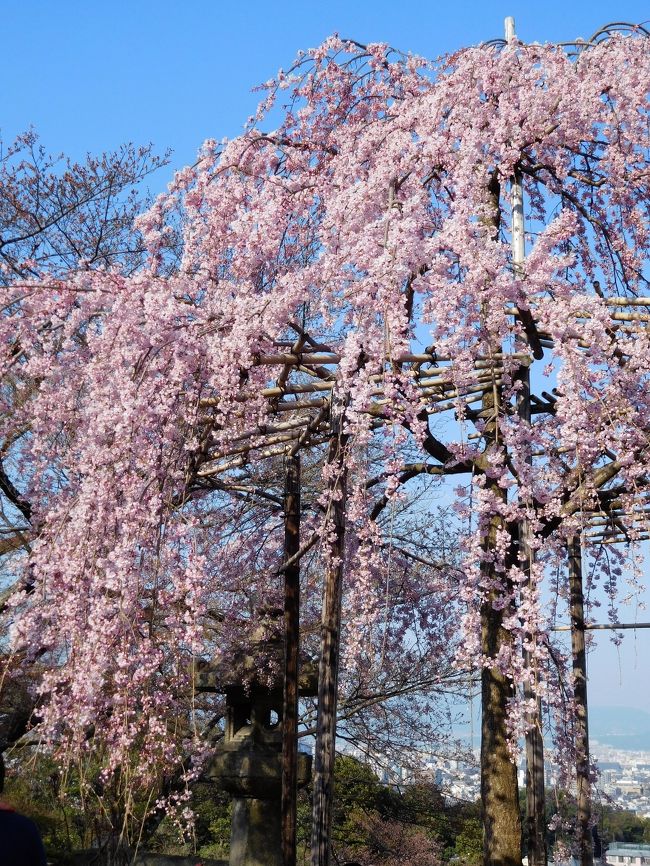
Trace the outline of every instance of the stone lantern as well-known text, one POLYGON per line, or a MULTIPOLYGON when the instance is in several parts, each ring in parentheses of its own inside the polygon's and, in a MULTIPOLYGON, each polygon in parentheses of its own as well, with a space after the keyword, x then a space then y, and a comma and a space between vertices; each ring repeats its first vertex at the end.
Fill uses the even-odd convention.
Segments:
MULTIPOLYGON (((231 833, 230 866, 282 866, 281 841, 281 797, 282 717, 283 695, 281 682, 263 683, 255 672, 256 658, 246 655, 230 668, 230 676, 221 676, 214 669, 204 668, 196 673, 196 690, 224 693, 226 697, 226 726, 224 736, 210 765, 204 773, 204 778, 215 781, 233 797, 231 833)), ((305 786, 311 778, 311 755, 299 752, 297 769, 298 785, 305 786)), ((313 676, 302 682, 301 695, 315 695, 313 676)), ((266 654, 281 655, 281 644, 264 641, 266 654)))

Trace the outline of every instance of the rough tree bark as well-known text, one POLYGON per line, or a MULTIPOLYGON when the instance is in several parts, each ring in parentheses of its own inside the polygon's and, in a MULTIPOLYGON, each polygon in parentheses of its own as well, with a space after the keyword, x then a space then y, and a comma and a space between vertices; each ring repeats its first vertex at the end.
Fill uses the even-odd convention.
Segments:
MULTIPOLYGON (((514 695, 514 686, 511 680, 496 667, 484 667, 481 678, 482 712, 481 735, 481 798, 484 829, 484 866, 521 866, 521 821, 518 798, 517 770, 508 750, 507 735, 508 702, 514 695)), ((508 610, 495 609, 492 603, 498 596, 493 591, 481 609, 482 650, 486 656, 493 657, 512 640, 512 636, 503 626, 503 620, 508 610)), ((492 521, 486 541, 489 550, 493 548, 501 521, 496 517, 492 521)))
MULTIPOLYGON (((508 750, 507 733, 508 702, 514 695, 514 684, 496 665, 483 668, 481 679, 482 711, 481 728, 481 797, 484 832, 483 856, 485 866, 521 866, 521 820, 518 798, 517 770, 508 750)), ((481 608, 481 633, 483 654, 492 659, 498 657, 500 650, 512 642, 512 635, 503 626, 504 619, 510 612, 509 604, 502 608, 499 590, 492 588, 481 608)), ((483 397, 481 413, 485 422, 486 452, 498 439, 501 399, 500 388, 496 386, 483 397)), ((486 584, 501 583, 502 575, 496 573, 494 564, 490 561, 490 553, 496 549, 498 532, 503 528, 503 520, 499 514, 491 519, 483 544, 487 556, 482 568, 486 584)), ((497 174, 493 171, 488 188, 492 204, 492 217, 488 228, 492 239, 498 237, 500 221, 500 186, 497 174)), ((505 500, 506 492, 494 481, 487 481, 494 495, 505 500)), ((493 351, 498 352, 500 347, 492 346, 493 351)))

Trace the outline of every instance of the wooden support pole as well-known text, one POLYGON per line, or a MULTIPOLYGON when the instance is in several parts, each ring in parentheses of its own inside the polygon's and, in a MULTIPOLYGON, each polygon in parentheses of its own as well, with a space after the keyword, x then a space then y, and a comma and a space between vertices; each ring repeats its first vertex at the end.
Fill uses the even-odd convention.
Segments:
MULTIPOLYGON (((486 555, 481 565, 485 586, 490 587, 483 600, 480 609, 482 654, 492 662, 483 666, 481 674, 481 798, 483 831, 483 866, 521 866, 521 820, 518 797, 517 771, 509 753, 507 719, 510 701, 514 695, 513 681, 498 667, 497 659, 502 651, 511 649, 513 635, 504 625, 504 620, 513 612, 510 600, 504 607, 503 594, 509 595, 513 587, 505 586, 499 591, 503 576, 495 570, 493 557, 504 522, 500 514, 495 512, 486 530, 482 545, 486 555)), ((502 388, 498 387, 484 393, 481 412, 486 414, 487 419, 483 433, 488 447, 499 440, 499 414, 502 388)), ((498 238, 500 223, 500 185, 497 173, 493 171, 488 187, 492 208, 490 231, 493 239, 498 238)), ((494 479, 485 478, 485 484, 495 497, 505 502, 506 493, 494 479)), ((499 351, 495 344, 490 350, 499 351)))
MULTIPOLYGON (((525 679, 523 687, 524 696, 528 703, 536 707, 528 713, 525 741, 526 765, 526 836, 528 860, 529 866, 547 866, 544 756, 544 745, 542 727, 541 700, 535 695, 533 686, 529 679, 525 679)), ((521 590, 525 593, 529 588, 531 570, 534 554, 530 544, 530 528, 527 520, 523 519, 519 526, 519 539, 520 555, 523 559, 523 569, 527 578, 521 590)), ((528 367, 522 367, 518 377, 522 384, 519 394, 518 408, 519 416, 530 424, 530 373, 528 367)), ((524 650, 524 663, 531 677, 533 670, 533 656, 529 650, 524 650)))
POLYGON ((570 604, 573 676, 574 680, 574 695, 576 707, 576 741, 577 815, 577 832, 579 851, 578 860, 581 866, 593 866, 593 849, 590 829, 591 805, 589 762, 587 683, 584 610, 581 543, 579 536, 573 536, 568 543, 570 604))
POLYGON ((281 841, 283 866, 296 866, 296 806, 297 784, 297 741, 300 589, 300 567, 298 559, 292 565, 288 564, 300 549, 300 456, 292 455, 285 458, 284 528, 284 559, 287 564, 284 569, 284 618, 285 646, 283 694, 281 825, 281 841))
POLYGON ((311 855, 311 866, 329 866, 335 757, 338 675, 344 552, 347 479, 347 470, 344 459, 347 437, 343 432, 343 411, 340 405, 334 405, 332 416, 332 436, 328 458, 329 478, 331 537, 323 597, 321 632, 321 653, 319 667, 318 704, 313 786, 313 813, 311 855))

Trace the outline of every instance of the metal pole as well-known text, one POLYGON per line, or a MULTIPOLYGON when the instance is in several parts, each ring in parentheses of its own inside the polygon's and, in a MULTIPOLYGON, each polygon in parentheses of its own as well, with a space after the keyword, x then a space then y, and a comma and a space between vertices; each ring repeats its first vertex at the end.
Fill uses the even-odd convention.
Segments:
MULTIPOLYGON (((535 707, 527 716, 528 729, 525 737, 526 755, 527 851, 529 866, 547 866, 544 761, 544 746, 541 725, 541 702, 535 695, 531 682, 526 678, 523 687, 524 696, 528 704, 534 703, 535 707)), ((523 190, 520 176, 516 171, 511 180, 511 206, 512 212, 511 235, 512 261, 515 277, 522 279, 525 256, 525 236, 523 190)), ((522 589, 525 593, 530 586, 531 572, 534 555, 530 545, 530 529, 528 520, 524 517, 519 524, 519 546, 527 579, 522 589)), ((518 414, 523 423, 531 424, 530 391, 530 372, 527 364, 522 364, 518 376, 522 386, 518 396, 518 414)), ((515 38, 515 19, 509 16, 505 21, 505 34, 508 45, 512 44, 515 38)), ((533 668, 532 654, 524 650, 524 663, 530 674, 533 668)), ((532 463, 532 455, 526 460, 532 463)))

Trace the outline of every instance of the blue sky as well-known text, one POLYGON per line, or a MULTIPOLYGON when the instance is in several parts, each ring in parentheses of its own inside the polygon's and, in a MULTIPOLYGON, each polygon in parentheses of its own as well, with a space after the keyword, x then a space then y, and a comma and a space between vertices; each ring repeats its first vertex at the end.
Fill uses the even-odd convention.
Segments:
POLYGON ((127 140, 174 148, 177 167, 191 161, 204 138, 236 135, 258 101, 250 88, 290 65, 298 49, 315 46, 333 32, 362 41, 385 41, 401 49, 433 57, 457 48, 503 35, 503 17, 514 15, 519 37, 528 41, 556 41, 591 35, 600 25, 613 19, 637 22, 650 18, 650 6, 639 0, 557 2, 527 3, 516 0, 489 2, 447 2, 407 0, 342 0, 263 2, 140 0, 58 0, 0 0, 4 36, 0 61, 0 79, 3 91, 0 124, 5 142, 33 123, 48 147, 75 155, 116 146, 127 140))
MULTIPOLYGON (((341 0, 269 3, 252 0, 246 3, 155 0, 82 0, 0 0, 0 10, 4 36, 0 58, 1 103, 0 131, 5 144, 33 124, 49 151, 62 151, 74 157, 119 146, 122 142, 154 143, 160 151, 172 147, 174 168, 192 162, 203 139, 237 135, 259 99, 250 89, 290 64, 298 50, 316 45, 332 32, 364 42, 385 41, 400 49, 434 57, 460 47, 503 35, 503 18, 513 14, 520 39, 528 41, 560 41, 589 36, 603 24, 613 20, 639 23, 650 19, 650 5, 636 0, 559 2, 555 0, 537 4, 519 2, 425 2, 386 0, 341 0)), ((596 704, 636 706, 650 711, 650 691, 646 660, 650 657, 650 632, 626 632, 624 646, 617 650, 601 633, 590 659, 592 699, 596 704)), ((166 169, 150 181, 153 193, 163 189, 172 173, 166 169)), ((639 612, 637 620, 650 620, 650 613, 639 612)))

